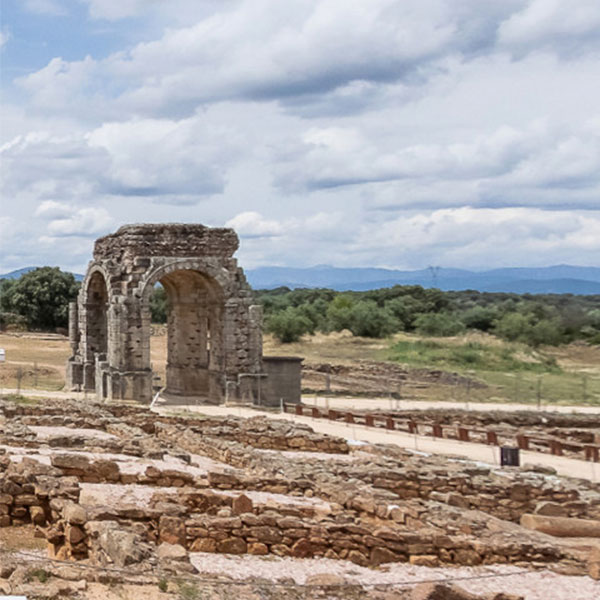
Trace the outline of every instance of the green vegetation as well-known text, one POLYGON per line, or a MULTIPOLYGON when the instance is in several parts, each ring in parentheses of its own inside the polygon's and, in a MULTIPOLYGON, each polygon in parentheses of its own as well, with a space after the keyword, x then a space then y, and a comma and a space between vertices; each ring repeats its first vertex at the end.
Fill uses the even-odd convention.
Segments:
POLYGON ((182 600, 198 600, 202 597, 199 589, 196 584, 187 582, 179 582, 178 585, 179 586, 178 593, 182 600))
MULTIPOLYGON (((401 331, 429 336, 454 336, 469 330, 487 332, 509 342, 522 343, 535 348, 544 345, 558 345, 576 340, 585 340, 593 344, 600 344, 600 296, 540 295, 501 293, 481 293, 476 291, 444 292, 437 289, 398 285, 393 287, 361 292, 337 292, 327 289, 290 289, 286 287, 256 292, 257 301, 263 304, 266 330, 283 343, 297 342, 306 333, 348 330, 355 336, 381 338, 401 331)), ((18 279, 0 281, 0 327, 10 326, 42 330, 51 330, 68 325, 68 303, 76 298, 79 285, 71 274, 61 272, 59 268, 43 267, 29 272, 18 279)), ((164 288, 156 286, 150 302, 153 323, 165 323, 168 312, 168 301, 164 288)))
POLYGON ((438 341, 416 339, 398 341, 391 347, 389 359, 407 364, 431 366, 455 370, 462 370, 467 369, 503 372, 508 371, 514 372, 555 373, 560 372, 555 359, 542 355, 528 347, 523 345, 506 344, 490 345, 472 341, 460 344, 445 344, 438 341))
POLYGON ((150 298, 150 303, 151 319, 152 323, 166 323, 167 319, 168 311, 167 297, 165 289, 160 285, 156 285, 150 298))
POLYGON ((69 302, 75 299, 78 293, 79 285, 72 274, 62 272, 59 268, 43 267, 31 271, 15 280, 0 280, 0 326, 26 324, 28 329, 49 331, 58 328, 66 328, 68 324, 68 308, 69 302))
POLYGON ((577 340, 585 340, 594 344, 600 344, 600 296, 546 295, 521 295, 509 293, 481 293, 476 291, 446 292, 414 286, 398 286, 363 292, 337 292, 326 289, 290 289, 285 287, 256 292, 257 300, 263 305, 265 317, 265 329, 280 341, 286 343, 298 341, 303 334, 319 331, 325 333, 347 329, 357 336, 379 338, 403 331, 429 336, 454 336, 469 330, 488 332, 510 342, 522 343, 535 348, 544 345, 557 345, 577 340))
POLYGON ((44 569, 41 568, 32 569, 27 571, 25 579, 29 582, 33 581, 33 579, 37 579, 38 582, 42 583, 46 583, 50 577, 50 573, 44 569))

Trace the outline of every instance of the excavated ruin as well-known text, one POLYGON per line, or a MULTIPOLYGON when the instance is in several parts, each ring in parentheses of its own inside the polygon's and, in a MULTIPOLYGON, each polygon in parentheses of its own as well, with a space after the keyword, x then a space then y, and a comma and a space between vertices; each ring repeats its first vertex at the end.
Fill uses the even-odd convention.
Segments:
MULTIPOLYGON (((37 561, 54 560, 45 568, 56 574, 56 560, 79 566, 80 586, 103 577, 139 578, 152 584, 178 576, 202 577, 202 566, 211 555, 262 557, 266 560, 342 560, 370 570, 402 562, 418 567, 469 567, 503 565, 600 578, 600 556, 591 545, 543 533, 549 519, 552 527, 595 526, 600 522, 600 485, 557 476, 545 469, 492 467, 467 461, 414 453, 391 446, 359 444, 313 432, 309 427, 260 416, 252 419, 181 416, 153 413, 142 407, 123 404, 84 404, 70 401, 36 404, 0 400, 0 528, 29 529, 46 545, 47 552, 37 554, 37 561)), ((18 590, 19 554, 1 554, 0 589, 18 590)), ((328 590, 336 597, 353 598, 360 585, 328 590)), ((397 590, 398 598, 411 598, 411 590, 397 590)), ((310 597, 305 587, 294 597, 310 597)), ((72 597, 84 591, 71 589, 72 597)))

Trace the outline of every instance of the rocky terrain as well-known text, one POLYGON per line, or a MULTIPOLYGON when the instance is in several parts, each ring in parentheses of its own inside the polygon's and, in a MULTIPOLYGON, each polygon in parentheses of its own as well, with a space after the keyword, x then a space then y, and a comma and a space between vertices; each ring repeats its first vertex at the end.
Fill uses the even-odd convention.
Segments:
POLYGON ((304 598, 459 599, 560 598, 560 584, 579 591, 579 600, 600 596, 600 485, 586 481, 557 477, 551 470, 533 467, 501 469, 456 458, 443 458, 402 450, 392 446, 359 444, 313 432, 309 427, 259 416, 252 419, 161 416, 139 406, 62 401, 34 404, 0 399, 0 593, 26 594, 31 598, 140 598, 225 598, 304 598), (544 592, 543 581, 556 581, 544 592))

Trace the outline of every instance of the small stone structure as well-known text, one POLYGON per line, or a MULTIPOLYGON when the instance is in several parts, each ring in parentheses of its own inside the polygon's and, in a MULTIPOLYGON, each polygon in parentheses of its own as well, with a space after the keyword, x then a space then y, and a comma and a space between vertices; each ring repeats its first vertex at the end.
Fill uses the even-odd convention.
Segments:
MULTIPOLYGON (((123 226, 117 232, 98 239, 77 302, 70 305, 69 332, 72 355, 67 364, 67 388, 94 391, 99 399, 126 399, 151 402, 153 377, 150 360, 151 317, 150 300, 156 283, 162 284, 168 297, 168 351, 165 396, 193 399, 217 403, 224 399, 253 401, 264 377, 262 359, 262 307, 253 304, 252 292, 233 255, 240 243, 233 229, 211 228, 197 224, 141 224, 123 226)), ((269 386, 269 393, 290 401, 289 394, 269 386)))
POLYGON ((260 403, 265 406, 278 407, 282 401, 289 404, 293 403, 297 404, 301 402, 301 384, 302 358, 298 357, 274 356, 263 356, 263 368, 266 378, 261 390, 261 398, 260 403))

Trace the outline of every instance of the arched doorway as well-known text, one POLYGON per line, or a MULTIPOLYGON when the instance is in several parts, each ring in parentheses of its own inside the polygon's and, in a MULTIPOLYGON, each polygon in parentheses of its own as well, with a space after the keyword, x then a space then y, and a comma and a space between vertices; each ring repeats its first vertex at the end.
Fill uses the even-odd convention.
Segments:
POLYGON ((85 322, 84 353, 85 357, 84 376, 84 390, 96 390, 96 360, 106 360, 108 348, 108 322, 107 313, 109 297, 105 279, 101 272, 95 270, 89 277, 86 288, 85 303, 85 322))
POLYGON ((210 399, 222 388, 223 358, 223 315, 224 301, 222 289, 215 279, 196 270, 180 269, 161 275, 157 280, 165 289, 167 300, 167 340, 166 385, 163 396, 183 396, 210 399))

